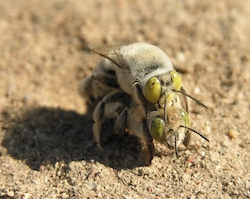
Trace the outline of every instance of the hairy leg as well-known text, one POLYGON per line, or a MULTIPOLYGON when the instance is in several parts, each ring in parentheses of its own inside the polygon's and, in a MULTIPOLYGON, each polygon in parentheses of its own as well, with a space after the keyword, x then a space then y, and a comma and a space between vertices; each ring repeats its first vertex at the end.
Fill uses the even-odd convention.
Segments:
POLYGON ((130 98, 127 94, 121 91, 115 91, 105 96, 101 102, 99 102, 95 109, 93 113, 93 118, 94 122, 93 127, 94 138, 100 148, 101 148, 101 142, 100 137, 103 123, 106 117, 109 115, 110 118, 114 118, 117 119, 128 102, 129 105, 131 99, 130 98), (112 104, 106 110, 105 107, 110 104, 112 104))

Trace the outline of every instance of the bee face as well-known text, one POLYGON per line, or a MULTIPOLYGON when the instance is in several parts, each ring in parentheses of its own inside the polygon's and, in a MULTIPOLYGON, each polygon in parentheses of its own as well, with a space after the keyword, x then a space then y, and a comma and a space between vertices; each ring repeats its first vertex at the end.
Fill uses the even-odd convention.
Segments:
POLYGON ((171 106, 167 108, 166 119, 164 116, 164 110, 160 109, 156 111, 149 114, 148 121, 150 133, 154 139, 162 143, 170 148, 174 148, 175 146, 179 146, 183 141, 184 140, 187 129, 183 128, 183 126, 188 127, 189 127, 189 117, 186 111, 180 107, 172 105, 173 106, 171 106))

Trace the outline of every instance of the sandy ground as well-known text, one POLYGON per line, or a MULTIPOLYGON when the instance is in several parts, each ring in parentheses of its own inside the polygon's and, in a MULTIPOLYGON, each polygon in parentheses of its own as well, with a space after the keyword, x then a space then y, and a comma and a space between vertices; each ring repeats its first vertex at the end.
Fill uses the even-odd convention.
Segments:
POLYGON ((75 0, 52 0, 48 1, 36 0, 0 0, 0 197, 7 198, 150 198, 250 198, 250 83, 250 23, 250 3, 246 0, 232 0, 210 1, 188 0, 127 1, 75 0), (78 95, 76 89, 79 82, 91 72, 101 57, 86 50, 86 46, 93 44, 102 46, 123 43, 128 41, 138 41, 150 43, 158 46, 168 54, 177 69, 181 72, 183 81, 189 92, 208 106, 209 111, 192 102, 191 113, 192 127, 207 137, 211 141, 209 143, 194 134, 189 148, 180 152, 180 158, 176 159, 174 152, 161 145, 156 145, 157 151, 151 166, 139 166, 137 158, 141 148, 137 139, 128 135, 118 138, 108 145, 100 153, 93 139, 91 127, 93 122, 84 102, 78 95))

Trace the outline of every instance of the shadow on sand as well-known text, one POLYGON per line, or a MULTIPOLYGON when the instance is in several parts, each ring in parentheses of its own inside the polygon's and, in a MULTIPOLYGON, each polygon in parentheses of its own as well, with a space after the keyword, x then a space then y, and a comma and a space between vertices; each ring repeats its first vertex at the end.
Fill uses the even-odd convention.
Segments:
MULTIPOLYGON (((140 145, 137 139, 126 134, 122 136, 117 137, 111 142, 106 143, 101 152, 98 148, 93 140, 92 129, 93 120, 92 122, 91 112, 84 115, 81 115, 73 111, 66 111, 61 109, 44 107, 33 107, 25 110, 19 110, 14 112, 11 108, 4 110, 2 114, 6 133, 2 144, 7 150, 10 155, 16 159, 23 160, 31 169, 38 170, 43 165, 54 164, 59 161, 63 161, 67 164, 73 161, 79 161, 83 160, 88 161, 92 160, 97 161, 107 166, 117 169, 123 169, 136 167, 143 165, 137 160, 140 152, 140 145)), ((112 128, 106 130, 107 134, 113 132, 112 128)))

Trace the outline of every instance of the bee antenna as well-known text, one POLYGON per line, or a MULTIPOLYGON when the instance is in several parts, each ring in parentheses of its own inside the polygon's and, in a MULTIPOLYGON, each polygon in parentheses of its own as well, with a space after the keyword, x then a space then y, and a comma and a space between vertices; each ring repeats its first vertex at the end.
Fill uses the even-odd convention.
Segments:
POLYGON ((177 134, 172 128, 171 130, 173 131, 175 139, 175 147, 174 145, 176 157, 179 158, 178 152, 177 141, 177 134))
POLYGON ((190 98, 195 101, 195 102, 201 106, 202 106, 207 109, 209 108, 201 102, 190 95, 183 91, 179 90, 173 89, 174 92, 178 92, 181 93, 186 96, 190 98))
POLYGON ((185 126, 181 125, 179 126, 187 129, 197 134, 207 141, 210 142, 207 138, 195 130, 185 126))

